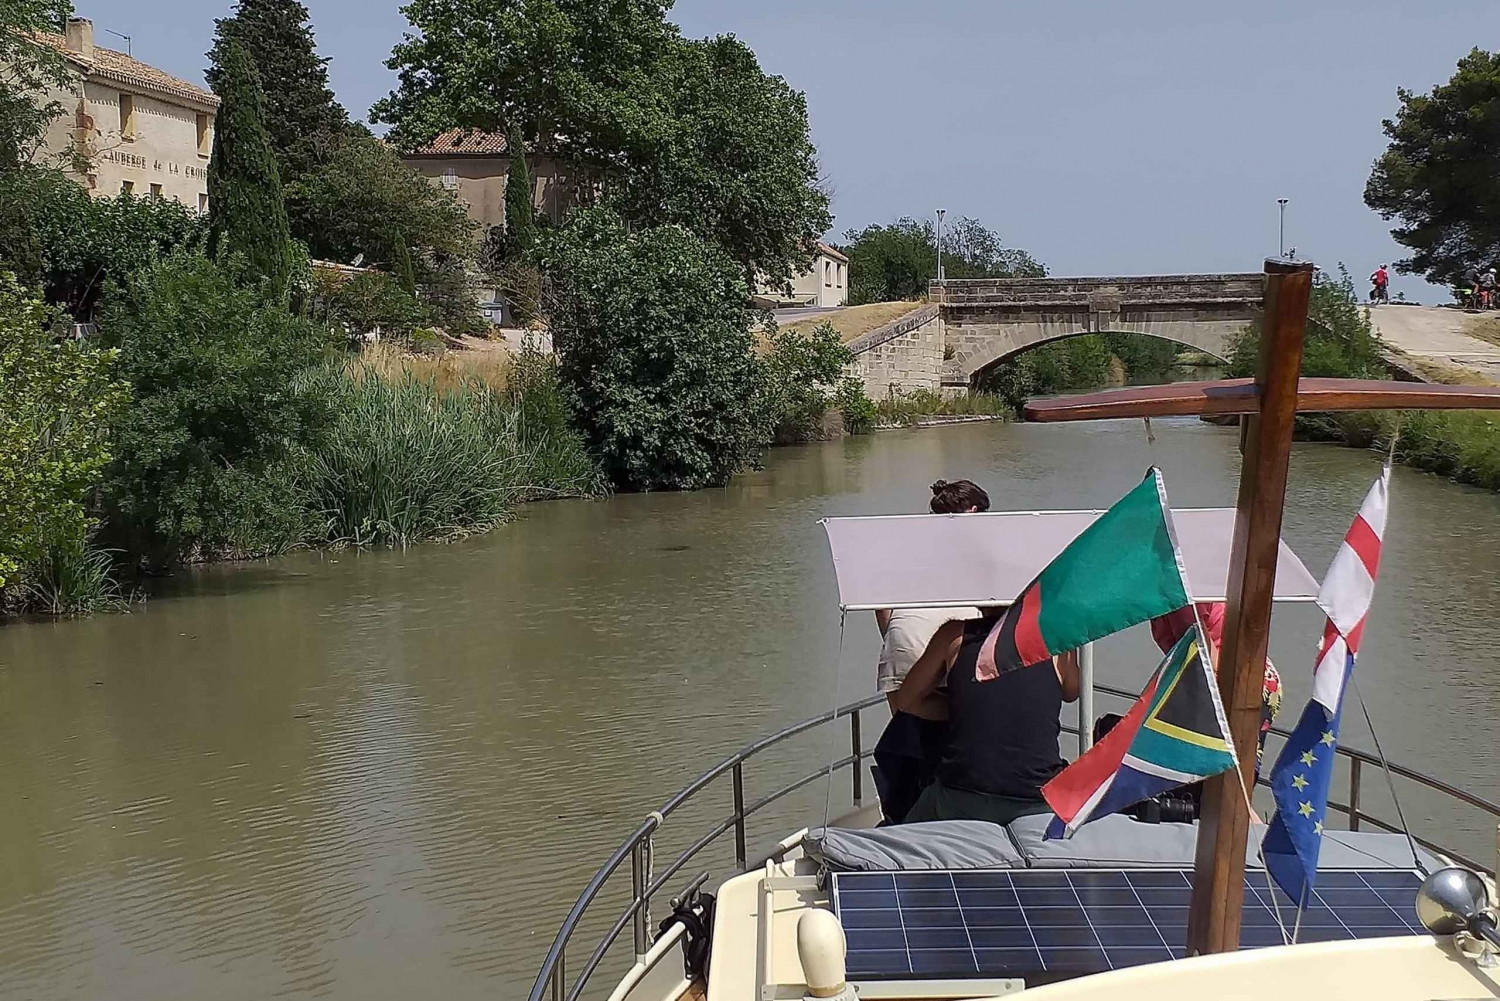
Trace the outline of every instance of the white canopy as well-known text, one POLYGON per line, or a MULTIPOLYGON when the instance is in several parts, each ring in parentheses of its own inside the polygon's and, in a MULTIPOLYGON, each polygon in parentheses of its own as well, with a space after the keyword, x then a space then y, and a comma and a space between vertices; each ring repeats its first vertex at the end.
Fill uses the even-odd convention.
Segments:
MULTIPOLYGON (((1007 605, 1081 532, 1104 512, 1094 511, 997 512, 984 514, 847 517, 824 519, 838 582, 840 607, 846 611, 884 608, 1007 605)), ((1173 518, 1192 594, 1196 601, 1225 601, 1235 511, 1229 508, 1173 510, 1173 518)), ((1314 601, 1319 585, 1293 551, 1281 541, 1274 590, 1277 601, 1314 601)))

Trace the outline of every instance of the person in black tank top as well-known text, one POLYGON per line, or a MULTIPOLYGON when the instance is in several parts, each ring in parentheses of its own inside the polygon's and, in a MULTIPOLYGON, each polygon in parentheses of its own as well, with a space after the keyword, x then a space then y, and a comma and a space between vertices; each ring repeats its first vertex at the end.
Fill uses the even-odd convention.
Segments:
POLYGON ((1078 697, 1078 662, 1074 652, 982 682, 974 678, 979 649, 1001 609, 982 619, 948 623, 939 630, 892 700, 896 708, 910 711, 917 706, 931 712, 939 698, 934 691, 947 675, 947 734, 934 781, 928 785, 905 819, 909 822, 945 819, 978 819, 1004 824, 1020 816, 1049 811, 1039 790, 1066 765, 1058 750, 1061 705, 1078 697))

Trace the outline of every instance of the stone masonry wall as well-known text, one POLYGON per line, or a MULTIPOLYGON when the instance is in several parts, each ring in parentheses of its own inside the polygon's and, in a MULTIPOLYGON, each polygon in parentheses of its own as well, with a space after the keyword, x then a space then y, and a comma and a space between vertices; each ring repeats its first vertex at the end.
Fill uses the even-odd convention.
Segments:
POLYGON ((846 374, 863 380, 867 395, 876 400, 885 398, 893 392, 905 393, 920 389, 937 392, 941 389, 944 360, 944 324, 935 306, 928 306, 851 342, 848 347, 855 353, 855 359, 846 369, 846 374))

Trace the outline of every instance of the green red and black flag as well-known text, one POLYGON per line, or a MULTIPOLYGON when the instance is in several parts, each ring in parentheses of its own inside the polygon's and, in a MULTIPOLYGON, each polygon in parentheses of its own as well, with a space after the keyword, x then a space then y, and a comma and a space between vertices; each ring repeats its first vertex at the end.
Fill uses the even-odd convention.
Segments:
POLYGON ((976 679, 992 680, 1003 673, 1048 661, 1051 657, 1191 603, 1161 473, 1153 466, 1142 482, 1088 527, 1029 584, 987 636, 978 655, 976 679))

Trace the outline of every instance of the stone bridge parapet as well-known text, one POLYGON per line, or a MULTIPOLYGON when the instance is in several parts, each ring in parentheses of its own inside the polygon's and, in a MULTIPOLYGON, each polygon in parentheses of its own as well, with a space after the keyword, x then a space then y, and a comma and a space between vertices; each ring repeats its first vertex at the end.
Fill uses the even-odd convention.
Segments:
POLYGON ((871 397, 920 389, 968 390, 988 368, 1026 349, 1050 341, 1089 333, 1132 332, 1168 339, 1226 360, 1236 335, 1260 316, 1265 276, 1258 272, 1190 275, 950 280, 929 285, 929 304, 849 343, 855 358, 849 372, 862 378, 871 397))

